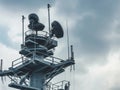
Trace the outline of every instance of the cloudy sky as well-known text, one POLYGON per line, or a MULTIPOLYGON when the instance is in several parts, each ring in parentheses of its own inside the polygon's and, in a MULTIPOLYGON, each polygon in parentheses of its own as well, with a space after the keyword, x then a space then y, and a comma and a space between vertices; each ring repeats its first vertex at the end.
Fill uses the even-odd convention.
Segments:
MULTIPOLYGON (((4 69, 6 69, 11 65, 11 61, 19 57, 18 51, 20 50, 21 38, 21 16, 23 15, 26 17, 25 22, 26 27, 25 28, 26 32, 28 30, 27 27, 28 22, 27 17, 30 13, 34 13, 33 12, 38 14, 40 18, 40 22, 42 22, 46 26, 45 30, 48 30, 47 17, 47 11, 46 4, 49 3, 51 4, 51 21, 56 20, 58 20, 62 25, 64 29, 65 34, 64 38, 59 39, 59 45, 56 49, 55 55, 64 59, 67 58, 66 35, 66 21, 68 22, 68 26, 70 38, 70 44, 73 44, 74 46, 76 65, 76 70, 72 72, 70 72, 69 67, 67 71, 59 76, 60 77, 71 81, 71 90, 120 90, 120 42, 120 0, 65 0, 0 0, 0 50, 1 50, 0 54, 0 58, 4 60, 4 69)), ((7 87, 8 82, 5 83, 7 84, 2 84, 2 82, 0 82, 0 90, 16 90, 7 87)))

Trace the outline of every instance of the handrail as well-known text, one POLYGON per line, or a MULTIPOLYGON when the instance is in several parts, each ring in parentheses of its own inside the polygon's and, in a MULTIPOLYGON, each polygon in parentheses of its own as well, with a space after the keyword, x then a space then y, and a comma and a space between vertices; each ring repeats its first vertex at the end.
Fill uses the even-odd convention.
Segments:
MULTIPOLYGON (((40 32, 44 34, 39 34, 39 32, 38 32, 37 36, 48 36, 50 34, 46 31, 40 31, 40 32)), ((27 36, 31 34, 36 34, 36 32, 31 30, 29 30, 25 32, 25 36, 27 36)))
POLYGON ((66 80, 64 80, 53 84, 50 84, 49 87, 45 87, 48 88, 50 90, 54 90, 63 89, 66 87, 64 86, 70 82, 66 80))
POLYGON ((62 80, 64 81, 60 81, 58 82, 53 84, 53 85, 64 82, 70 82, 66 80, 62 80))
POLYGON ((12 68, 14 68, 16 66, 27 61, 29 61, 29 59, 26 58, 25 59, 22 59, 23 57, 22 57, 12 62, 12 68), (18 61, 18 60, 21 60, 21 61, 18 61), (15 63, 16 61, 17 63, 15 63), (17 61, 18 61, 18 62, 17 61))
MULTIPOLYGON (((24 61, 29 60, 28 58, 25 57, 31 54, 33 55, 33 59, 34 57, 40 57, 37 55, 34 56, 34 53, 39 53, 43 55, 45 55, 48 56, 47 54, 41 52, 38 52, 38 51, 35 52, 34 50, 34 51, 27 54, 26 56, 23 56, 21 57, 12 61, 12 67, 16 66, 17 65, 21 63, 24 63, 24 61), (20 59, 21 61, 19 61, 20 59), (17 62, 17 63, 16 63, 17 62)), ((49 58, 46 58, 44 60, 50 61, 51 63, 56 64, 60 63, 61 61, 65 61, 65 60, 53 56, 49 56, 49 58), (49 58, 51 58, 49 59, 49 58)))
MULTIPOLYGON (((66 61, 64 60, 63 59, 52 56, 50 56, 48 57, 52 59, 51 60, 47 58, 45 59, 51 61, 54 65, 56 63, 57 64, 61 62, 62 61, 66 61), (57 60, 59 60, 60 61, 55 61, 57 60), (55 60, 55 59, 56 59, 56 60, 55 60)), ((48 56, 49 55, 41 52, 36 51, 36 52, 41 54, 44 55, 48 56)))
MULTIPOLYGON (((50 57, 56 59, 58 59, 60 61, 65 61, 65 60, 57 57, 51 56, 48 57, 50 57)), ((36 51, 36 52, 41 54, 44 55, 48 56, 48 55, 48 54, 43 53, 36 51)))
POLYGON ((25 62, 27 58, 24 59, 24 57, 25 57, 31 54, 33 52, 28 53, 26 56, 21 56, 21 57, 16 59, 12 61, 12 68, 16 65, 24 62, 24 60, 25 62), (14 62, 16 62, 21 59, 21 63, 20 60, 18 63, 14 64, 14 62))

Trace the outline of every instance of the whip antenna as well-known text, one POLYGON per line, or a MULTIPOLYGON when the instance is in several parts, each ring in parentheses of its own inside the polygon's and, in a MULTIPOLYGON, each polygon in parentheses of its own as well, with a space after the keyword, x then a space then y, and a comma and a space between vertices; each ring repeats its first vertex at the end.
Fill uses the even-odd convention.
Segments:
MULTIPOLYGON (((74 60, 74 56, 73 45, 71 45, 71 60, 75 61, 74 60)), ((73 65, 73 68, 71 65, 71 69, 72 71, 72 67, 75 72, 75 65, 73 65)))
POLYGON ((23 14, 22 17, 22 40, 24 46, 24 20, 25 18, 23 14))
POLYGON ((48 20, 49 32, 49 37, 50 35, 50 6, 51 8, 50 4, 47 5, 48 9, 48 20))
POLYGON ((66 20, 67 33, 67 40, 68 52, 68 60, 70 56, 69 49, 69 36, 68 25, 68 21, 66 20))
POLYGON ((3 69, 3 60, 1 58, 0 65, 0 71, 4 70, 3 69))

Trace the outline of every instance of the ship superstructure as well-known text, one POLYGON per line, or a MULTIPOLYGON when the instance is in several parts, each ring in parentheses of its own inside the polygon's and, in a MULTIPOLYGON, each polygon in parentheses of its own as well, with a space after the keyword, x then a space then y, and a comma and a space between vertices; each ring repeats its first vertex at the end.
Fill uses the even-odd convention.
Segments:
MULTIPOLYGON (((71 46, 71 57, 67 58, 69 59, 64 60, 53 56, 54 54, 53 49, 58 46, 58 42, 53 38, 62 38, 64 34, 62 27, 58 21, 54 21, 51 23, 51 27, 52 27, 49 32, 43 31, 45 26, 41 23, 39 21, 39 17, 34 13, 33 13, 28 16, 29 21, 29 25, 28 26, 29 30, 24 33, 23 34, 23 42, 21 45, 21 49, 19 52, 20 55, 21 53, 21 57, 13 61, 12 62, 12 66, 7 70, 2 71, 2 59, 1 62, 1 67, 0 76, 2 77, 7 76, 11 79, 11 83, 9 84, 9 88, 10 87, 22 90, 69 90, 70 84, 70 82, 65 80, 61 81, 57 83, 53 84, 50 82, 54 77, 61 73, 65 71, 65 68, 75 64, 74 57, 73 46, 71 46)), ((24 21, 24 16, 22 18, 24 21)))

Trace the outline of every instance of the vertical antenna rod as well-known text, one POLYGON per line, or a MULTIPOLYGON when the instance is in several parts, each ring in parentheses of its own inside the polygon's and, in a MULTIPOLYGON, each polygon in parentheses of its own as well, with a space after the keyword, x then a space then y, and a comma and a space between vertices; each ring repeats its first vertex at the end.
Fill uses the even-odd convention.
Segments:
MULTIPOLYGON (((71 60, 74 60, 74 56, 73 45, 71 45, 71 60)), ((73 65, 73 69, 75 72, 75 65, 73 65)), ((71 69, 70 72, 72 70, 72 66, 71 65, 71 69)))
POLYGON ((22 14, 22 40, 24 46, 24 20, 25 18, 22 14))
MULTIPOLYGON (((71 45, 71 60, 74 60, 74 56, 73 45, 71 45)), ((73 65, 73 69, 75 72, 75 65, 73 65)))
POLYGON ((48 20, 49 32, 49 36, 50 34, 50 4, 47 5, 48 9, 48 20))
POLYGON ((68 26, 68 21, 66 19, 66 23, 67 31, 67 40, 68 52, 68 60, 69 58, 69 37, 68 26))
POLYGON ((71 45, 71 60, 74 60, 74 54, 73 49, 73 45, 71 45))
POLYGON ((2 69, 3 65, 3 60, 1 58, 0 67, 0 71, 2 71, 3 67, 2 69))

